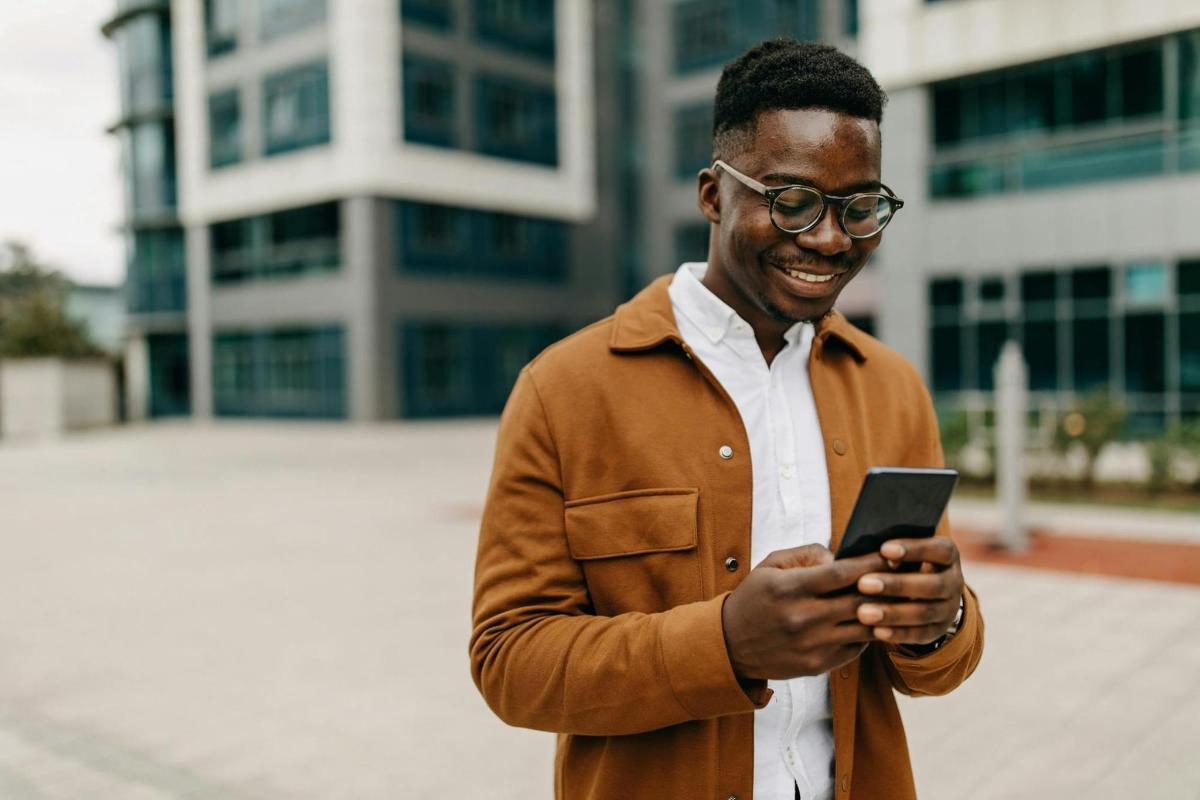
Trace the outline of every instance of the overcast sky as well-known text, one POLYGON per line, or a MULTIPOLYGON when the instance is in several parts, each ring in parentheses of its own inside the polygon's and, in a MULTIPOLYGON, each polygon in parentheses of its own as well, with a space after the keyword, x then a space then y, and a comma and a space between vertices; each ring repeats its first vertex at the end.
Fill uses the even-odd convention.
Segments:
POLYGON ((119 105, 115 46, 101 35, 99 27, 115 10, 115 0, 0 0, 0 240, 17 239, 27 242, 45 260, 81 282, 116 284, 124 275, 124 242, 117 230, 123 215, 117 139, 104 131, 117 118, 119 105))

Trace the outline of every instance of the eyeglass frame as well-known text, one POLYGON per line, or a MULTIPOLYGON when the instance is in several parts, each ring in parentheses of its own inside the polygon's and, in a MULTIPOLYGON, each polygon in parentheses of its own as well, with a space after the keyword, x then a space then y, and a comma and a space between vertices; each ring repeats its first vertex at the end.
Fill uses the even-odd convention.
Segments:
POLYGON ((813 229, 821 222, 831 202, 840 206, 840 212, 837 217, 840 228, 850 238, 856 240, 865 240, 879 235, 904 205, 904 201, 897 196, 886 184, 879 184, 883 192, 860 192, 845 196, 828 194, 815 187, 805 184, 793 184, 777 187, 769 187, 737 170, 721 159, 716 159, 711 168, 715 170, 719 167, 747 187, 768 199, 769 203, 769 217, 775 229, 790 235, 796 235, 813 229), (822 197, 822 209, 815 219, 805 227, 795 230, 789 230, 776 223, 773 212, 777 198, 786 191, 799 188, 814 192, 822 197), (878 230, 868 235, 856 235, 849 232, 845 224, 844 216, 851 200, 865 196, 883 197, 892 204, 892 213, 878 230))

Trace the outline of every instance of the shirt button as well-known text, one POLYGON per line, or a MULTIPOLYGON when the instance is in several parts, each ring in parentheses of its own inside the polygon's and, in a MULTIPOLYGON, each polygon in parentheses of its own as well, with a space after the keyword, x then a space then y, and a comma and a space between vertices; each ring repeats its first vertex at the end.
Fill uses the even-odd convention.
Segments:
POLYGON ((729 556, 724 561, 724 565, 727 571, 731 572, 736 572, 739 567, 739 562, 737 558, 733 556, 729 556))
POLYGON ((844 455, 847 451, 847 447, 845 443, 840 439, 835 439, 832 446, 834 451, 837 455, 844 455))
POLYGON ((784 478, 789 479, 795 476, 795 470, 793 465, 786 465, 781 468, 781 473, 784 478))
POLYGON ((733 458, 733 450, 731 446, 727 445, 722 445, 719 449, 719 453, 720 457, 727 460, 733 458))

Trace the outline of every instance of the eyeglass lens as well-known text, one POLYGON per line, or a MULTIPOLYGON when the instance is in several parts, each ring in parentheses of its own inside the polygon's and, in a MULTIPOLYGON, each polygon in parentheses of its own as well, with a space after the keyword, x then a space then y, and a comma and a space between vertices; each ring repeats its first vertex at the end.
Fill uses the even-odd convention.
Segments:
MULTIPOLYGON (((777 195, 772 210, 772 219, 777 226, 789 232, 799 232, 814 224, 820 217, 825 200, 819 192, 803 187, 792 187, 777 195)), ((842 221, 847 233, 857 237, 867 237, 879 232, 888 222, 893 212, 892 204, 885 196, 869 194, 856 197, 845 205, 842 221)))

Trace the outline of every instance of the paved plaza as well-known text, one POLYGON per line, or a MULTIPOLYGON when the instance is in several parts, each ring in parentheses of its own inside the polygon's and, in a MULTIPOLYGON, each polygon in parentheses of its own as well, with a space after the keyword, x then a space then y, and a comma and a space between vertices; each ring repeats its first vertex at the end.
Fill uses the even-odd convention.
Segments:
MULTIPOLYGON (((492 717, 470 681, 467 646, 476 521, 490 467, 495 420, 373 426, 279 423, 161 424, 84 434, 49 443, 0 444, 0 800, 159 800, 165 798, 372 800, 396 798, 550 799, 553 736, 509 728, 492 717)), ((1003 798, 1200 798, 1200 587, 969 563, 966 576, 980 594, 988 628, 984 660, 975 676, 950 697, 902 701, 921 798, 1003 798)))

